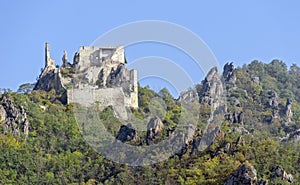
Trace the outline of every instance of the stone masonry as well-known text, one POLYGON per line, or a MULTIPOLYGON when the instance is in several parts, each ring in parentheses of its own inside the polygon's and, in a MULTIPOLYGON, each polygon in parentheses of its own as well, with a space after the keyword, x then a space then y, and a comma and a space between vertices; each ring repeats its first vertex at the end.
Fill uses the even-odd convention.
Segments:
POLYGON ((137 74, 137 70, 128 70, 125 63, 124 46, 112 47, 105 47, 101 48, 93 46, 82 46, 75 55, 72 64, 68 62, 67 53, 64 51, 62 67, 55 66, 55 61, 50 56, 49 44, 46 42, 45 54, 45 66, 34 89, 35 90, 42 90, 49 91, 53 89, 58 93, 64 92, 66 94, 66 98, 65 102, 70 103, 79 103, 85 106, 89 106, 96 102, 99 103, 100 109, 103 109, 108 106, 112 106, 115 112, 118 117, 125 120, 128 119, 126 109, 126 107, 138 108, 138 95, 137 74))

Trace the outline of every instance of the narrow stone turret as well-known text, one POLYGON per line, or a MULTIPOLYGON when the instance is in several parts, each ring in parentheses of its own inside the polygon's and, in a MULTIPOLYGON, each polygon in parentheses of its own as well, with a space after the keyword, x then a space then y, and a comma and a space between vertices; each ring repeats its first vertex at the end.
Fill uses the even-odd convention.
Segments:
POLYGON ((49 43, 47 41, 45 44, 45 68, 49 66, 55 66, 55 61, 51 58, 50 53, 49 43))

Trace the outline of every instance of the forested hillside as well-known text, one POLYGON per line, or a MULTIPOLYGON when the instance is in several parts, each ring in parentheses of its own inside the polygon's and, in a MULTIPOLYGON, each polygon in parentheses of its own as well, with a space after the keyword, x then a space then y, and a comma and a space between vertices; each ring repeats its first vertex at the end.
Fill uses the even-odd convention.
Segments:
MULTIPOLYGON (((242 181, 246 184, 300 184, 300 178, 300 84, 300 67, 293 65, 289 67, 283 62, 278 60, 274 60, 267 64, 258 61, 254 61, 241 67, 234 68, 229 64, 225 66, 222 77, 225 83, 226 113, 222 119, 221 131, 216 135, 213 143, 205 151, 197 151, 195 147, 197 139, 203 135, 203 130, 197 129, 193 137, 179 153, 165 161, 148 166, 134 167, 113 162, 106 159, 91 148, 85 141, 79 130, 73 111, 74 105, 65 105, 61 103, 59 95, 53 90, 49 92, 39 91, 26 91, 26 84, 17 92, 2 92, 0 100, 0 166, 0 184, 84 184, 89 185, 98 184, 229 184, 242 181)), ((162 124, 160 134, 153 136, 146 132, 133 132, 132 137, 123 137, 120 123, 114 115, 113 110, 109 107, 99 112, 99 116, 104 119, 107 130, 123 142, 137 146, 148 145, 150 141, 155 143, 169 136, 176 127, 180 116, 181 108, 177 99, 174 99, 167 89, 162 89, 158 94, 147 87, 138 87, 139 108, 131 110, 136 117, 143 118, 149 116, 150 100, 156 97, 162 98, 166 105, 166 112, 164 117, 155 124, 162 124)), ((204 105, 199 111, 200 118, 197 124, 206 123, 208 112, 204 105)), ((198 99, 202 98, 204 81, 196 85, 198 99)), ((200 101, 200 105, 206 103, 200 101)))

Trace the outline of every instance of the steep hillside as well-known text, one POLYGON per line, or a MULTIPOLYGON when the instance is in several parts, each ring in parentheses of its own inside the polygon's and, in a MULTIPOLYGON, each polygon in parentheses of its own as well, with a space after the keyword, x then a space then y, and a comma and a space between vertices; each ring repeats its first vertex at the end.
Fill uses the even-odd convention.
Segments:
POLYGON ((212 69, 205 79, 195 87, 195 91, 191 90, 183 93, 179 99, 174 99, 167 89, 162 89, 158 94, 147 87, 139 87, 138 92, 139 107, 131 110, 134 116, 140 119, 150 118, 146 132, 135 129, 136 125, 122 125, 115 115, 113 109, 109 107, 97 113, 102 120, 108 131, 121 141, 136 146, 146 146, 158 143, 164 139, 170 137, 178 125, 181 113, 185 111, 180 104, 180 100, 194 102, 199 106, 198 113, 200 117, 193 117, 191 112, 183 119, 197 127, 190 127, 193 132, 188 132, 184 138, 185 146, 173 156, 167 160, 151 165, 136 167, 116 163, 106 159, 87 144, 80 131, 74 115, 75 104, 67 105, 62 104, 56 92, 35 91, 22 94, 12 92, 1 94, 0 103, 0 184, 145 184, 283 184, 300 184, 300 154, 299 150, 300 130, 300 68, 296 65, 292 65, 289 69, 283 61, 275 60, 268 64, 255 61, 241 67, 235 68, 232 63, 225 64, 222 77, 218 78, 216 69, 212 69), (165 115, 154 117, 150 111, 162 109, 159 105, 151 100, 162 99, 165 105, 165 115), (205 141, 206 133, 210 133, 213 138, 211 143, 205 141), (216 120, 221 120, 221 125, 215 126, 216 120), (213 112, 219 112, 220 118, 213 112), (209 131, 205 132, 206 125, 209 131), (220 96, 225 97, 221 101, 220 96))

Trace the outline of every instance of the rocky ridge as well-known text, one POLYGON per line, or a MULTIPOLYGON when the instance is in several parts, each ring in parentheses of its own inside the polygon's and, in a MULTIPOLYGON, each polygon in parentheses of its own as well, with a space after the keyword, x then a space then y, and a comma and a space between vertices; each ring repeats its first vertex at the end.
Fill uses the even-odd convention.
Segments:
POLYGON ((3 126, 3 133, 5 134, 12 133, 14 137, 19 137, 22 132, 25 136, 25 140, 28 136, 29 130, 29 123, 25 109, 21 106, 16 105, 10 97, 4 94, 0 99, 0 122, 3 126))

